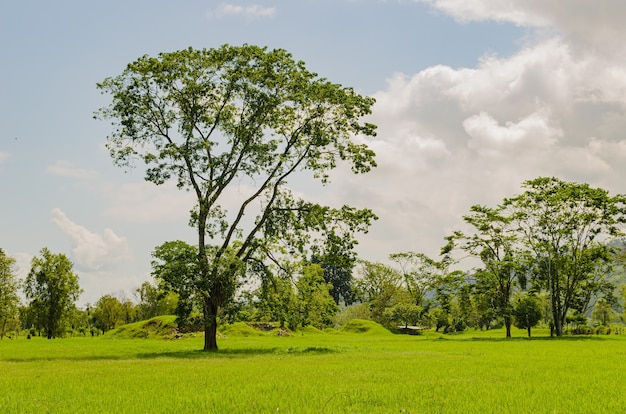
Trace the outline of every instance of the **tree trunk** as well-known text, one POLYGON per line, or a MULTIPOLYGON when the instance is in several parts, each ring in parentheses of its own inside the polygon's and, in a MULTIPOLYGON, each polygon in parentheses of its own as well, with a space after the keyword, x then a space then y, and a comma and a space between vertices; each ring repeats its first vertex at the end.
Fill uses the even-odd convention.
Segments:
POLYGON ((531 335, 531 327, 529 326, 527 328, 528 336, 530 339, 531 335))
POLYGON ((217 307, 212 303, 211 299, 207 297, 203 300, 205 301, 204 308, 204 325, 205 330, 204 341, 204 351, 214 351, 218 350, 217 339, 217 307))

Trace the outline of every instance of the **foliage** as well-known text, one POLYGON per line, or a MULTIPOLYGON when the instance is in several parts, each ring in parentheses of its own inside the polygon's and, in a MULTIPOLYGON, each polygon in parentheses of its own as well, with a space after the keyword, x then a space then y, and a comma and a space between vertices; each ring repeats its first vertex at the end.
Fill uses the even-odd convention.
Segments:
POLYGON ((416 325, 422 316, 423 310, 421 307, 413 304, 403 303, 399 303, 390 308, 386 309, 386 317, 385 319, 403 326, 407 327, 410 325, 416 325))
POLYGON ((30 306, 36 317, 38 324, 45 329, 48 339, 64 335, 64 320, 72 310, 75 302, 82 291, 78 283, 78 277, 72 270, 74 264, 63 254, 53 254, 46 247, 40 250, 40 257, 34 257, 31 262, 31 268, 25 281, 24 293, 30 301, 30 306))
POLYGON ((316 328, 321 329, 332 326, 334 316, 338 311, 337 305, 334 301, 329 292, 330 286, 324 281, 324 270, 318 265, 312 265, 304 266, 303 273, 296 283, 297 291, 297 296, 299 303, 299 311, 301 319, 301 326, 306 326, 310 325, 316 328))
POLYGON ((404 286, 411 297, 413 305, 422 306, 428 291, 432 289, 437 277, 441 272, 441 264, 422 253, 409 252, 390 254, 390 259, 399 266, 404 286))
POLYGON ((596 321, 603 326, 608 326, 613 319, 614 313, 613 309, 610 303, 606 299, 602 298, 595 303, 592 313, 592 318, 596 321))
POLYGON ((116 327, 116 326, 125 322, 125 309, 122 303, 117 298, 110 295, 104 295, 98 300, 93 309, 92 312, 93 323, 95 327, 99 329, 104 333, 116 327))
MULTIPOLYGON (((158 279, 162 292, 149 285, 144 286, 146 299, 150 301, 150 305, 152 312, 172 311, 172 298, 167 296, 167 292, 174 292, 177 298, 174 311, 177 316, 177 323, 181 329, 188 324, 193 311, 202 307, 202 298, 199 294, 200 290, 198 286, 202 284, 199 261, 197 255, 199 250, 185 242, 178 240, 166 242, 156 247, 152 254, 154 259, 151 263, 153 277, 158 279), (168 299, 169 303, 163 300, 168 299)), ((231 291, 227 294, 231 296, 234 292, 235 287, 231 286, 231 291)))
POLYGON ((402 277, 398 271, 384 264, 361 261, 359 268, 359 277, 357 285, 363 294, 363 299, 369 306, 371 313, 371 319, 376 322, 384 325, 389 322, 386 318, 385 311, 396 304, 401 293, 402 277))
POLYGON ((318 246, 313 246, 315 252, 311 259, 311 263, 321 265, 324 270, 324 280, 331 286, 330 293, 337 305, 342 303, 348 306, 354 302, 355 296, 353 289, 353 278, 352 271, 356 263, 356 255, 353 249, 356 241, 344 233, 342 238, 331 232, 325 242, 323 250, 315 249, 318 246))
POLYGON ((18 286, 18 281, 15 272, 15 259, 7 255, 1 247, 0 250, 0 339, 2 339, 8 331, 15 328, 18 316, 18 312, 19 298, 17 294, 18 286))
POLYGON ((216 349, 217 312, 231 300, 236 283, 251 258, 281 241, 300 252, 310 240, 311 231, 324 234, 364 232, 375 217, 371 211, 351 208, 332 209, 297 199, 287 186, 287 178, 299 171, 309 171, 324 183, 328 182, 330 172, 340 161, 348 163, 355 173, 368 172, 375 164, 373 151, 351 139, 356 134, 373 136, 376 126, 358 121, 369 112, 374 100, 318 77, 284 50, 273 50, 247 45, 238 47, 226 45, 218 49, 204 50, 188 49, 152 57, 145 56, 128 65, 120 76, 105 79, 98 87, 112 96, 113 102, 96 116, 113 121, 114 129, 108 140, 108 147, 115 162, 121 166, 129 166, 136 158, 147 164, 145 179, 158 185, 172 179, 180 189, 190 190, 196 197, 196 205, 190 216, 198 235, 197 265, 199 269, 196 282, 190 288, 203 302, 202 310, 205 318, 205 349, 216 349), (225 198, 232 186, 237 186, 242 196, 229 214, 225 198))
POLYGON ((531 294, 520 296, 515 303, 513 310, 513 314, 516 328, 527 329, 529 338, 531 335, 531 328, 537 325, 537 323, 542 319, 542 312, 540 303, 536 297, 531 294))

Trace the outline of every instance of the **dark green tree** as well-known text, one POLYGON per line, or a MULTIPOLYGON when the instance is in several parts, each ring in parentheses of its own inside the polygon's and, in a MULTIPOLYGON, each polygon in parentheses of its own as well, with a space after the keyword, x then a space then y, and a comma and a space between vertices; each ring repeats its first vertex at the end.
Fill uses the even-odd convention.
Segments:
POLYGON ((368 172, 375 164, 373 151, 353 139, 354 135, 374 136, 376 126, 360 122, 360 118, 370 113, 374 100, 319 77, 285 51, 246 45, 239 47, 226 45, 217 49, 205 50, 188 49, 152 57, 145 56, 128 65, 120 76, 105 79, 98 87, 113 98, 111 105, 100 110, 96 116, 112 121, 114 129, 107 142, 114 161, 121 166, 129 166, 135 158, 147 164, 145 179, 158 185, 173 179, 180 189, 190 190, 195 196, 197 204, 191 213, 191 223, 197 229, 198 241, 197 256, 198 276, 193 287, 202 301, 205 327, 205 349, 216 349, 217 312, 231 300, 237 279, 255 253, 284 239, 298 247, 304 235, 350 216, 352 230, 363 230, 374 216, 369 210, 345 209, 333 210, 297 199, 287 186, 287 178, 300 171, 307 171, 324 183, 328 182, 329 172, 341 162, 350 165, 355 173, 368 172), (345 214, 331 216, 338 211, 345 214))
POLYGON ((531 328, 536 326, 543 316, 540 302, 537 297, 531 294, 526 294, 519 297, 515 302, 513 310, 513 314, 516 327, 520 329, 527 329, 528 337, 531 337, 531 328))
POLYGON ((355 242, 353 238, 348 234, 344 234, 343 237, 331 232, 325 242, 323 249, 315 249, 314 253, 311 259, 311 263, 320 265, 324 270, 324 280, 331 285, 330 293, 337 305, 343 302, 347 306, 351 305, 354 301, 353 280, 353 270, 356 264, 357 257, 353 249, 355 242))
POLYGON ((46 247, 40 250, 40 257, 34 257, 31 262, 31 268, 26 278, 24 290, 26 298, 30 300, 30 305, 36 315, 38 322, 45 330, 48 339, 63 335, 64 329, 64 320, 75 307, 75 303, 82 291, 78 282, 78 277, 73 271, 73 263, 63 254, 53 254, 46 247))

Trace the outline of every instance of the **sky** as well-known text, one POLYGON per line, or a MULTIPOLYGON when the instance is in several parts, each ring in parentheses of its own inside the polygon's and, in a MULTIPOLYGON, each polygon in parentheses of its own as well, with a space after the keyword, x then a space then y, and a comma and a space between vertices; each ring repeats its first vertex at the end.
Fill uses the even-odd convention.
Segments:
POLYGON ((0 7, 0 247, 17 260, 19 276, 27 275, 31 260, 44 247, 70 257, 84 291, 78 304, 93 303, 106 293, 134 298, 132 292, 150 277, 150 253, 165 241, 180 239, 194 244, 194 230, 187 225, 193 198, 170 185, 158 186, 145 182, 141 170, 124 170, 114 165, 105 147, 110 125, 93 119, 93 113, 111 101, 96 89, 96 83, 121 73, 127 64, 142 56, 188 48, 209 48, 246 43, 285 49, 321 76, 377 99, 368 121, 378 125, 378 135, 367 143, 377 154, 378 168, 358 177, 343 169, 333 172, 329 186, 305 185, 298 190, 316 201, 339 207, 343 204, 371 208, 379 217, 367 234, 359 237, 358 256, 369 261, 383 261, 392 253, 415 251, 436 258, 446 236, 462 226, 462 217, 475 204, 494 205, 521 192, 521 182, 545 175, 605 188, 612 194, 626 194, 626 25, 626 2, 619 0, 320 0, 180 1, 149 0, 93 2, 64 0, 54 1, 1 1, 0 7))

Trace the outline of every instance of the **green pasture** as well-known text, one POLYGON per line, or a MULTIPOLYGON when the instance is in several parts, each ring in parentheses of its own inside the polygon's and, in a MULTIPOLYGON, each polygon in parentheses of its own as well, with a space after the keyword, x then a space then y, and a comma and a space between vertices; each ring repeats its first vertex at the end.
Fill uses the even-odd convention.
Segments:
POLYGON ((602 336, 550 338, 543 331, 531 339, 524 338, 524 331, 513 331, 514 339, 505 340, 503 331, 475 332, 446 336, 430 332, 420 336, 394 335, 364 321, 359 329, 331 332, 308 331, 285 337, 232 327, 219 342, 220 352, 201 352, 203 338, 199 336, 174 339, 115 339, 111 336, 47 340, 39 337, 0 340, 0 412, 5 413, 500 413, 608 413, 626 412, 626 339, 622 336, 602 336))

